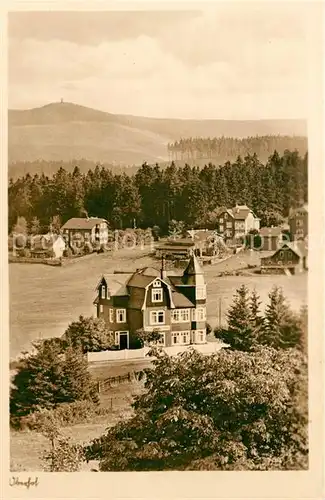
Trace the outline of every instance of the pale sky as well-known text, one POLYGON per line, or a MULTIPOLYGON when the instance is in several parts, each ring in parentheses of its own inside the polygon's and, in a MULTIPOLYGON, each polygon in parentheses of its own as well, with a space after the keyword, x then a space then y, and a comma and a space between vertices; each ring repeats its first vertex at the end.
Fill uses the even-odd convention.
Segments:
POLYGON ((268 2, 217 3, 212 10, 185 12, 18 12, 9 14, 9 108, 24 109, 41 106, 61 99, 113 113, 170 118, 229 119, 305 118, 307 114, 307 45, 306 4, 292 2, 286 3, 268 2))

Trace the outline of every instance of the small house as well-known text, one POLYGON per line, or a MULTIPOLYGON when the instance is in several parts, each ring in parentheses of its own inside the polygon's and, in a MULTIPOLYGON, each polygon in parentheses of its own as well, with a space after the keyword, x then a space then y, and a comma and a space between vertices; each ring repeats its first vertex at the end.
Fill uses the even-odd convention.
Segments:
POLYGON ((107 220, 100 218, 91 217, 87 218, 71 218, 62 226, 61 231, 66 240, 70 246, 75 246, 82 247, 84 243, 88 242, 93 245, 93 244, 106 245, 108 242, 108 237, 109 225, 107 220))
POLYGON ((268 257, 261 258, 261 273, 284 274, 282 273, 298 274, 308 269, 308 251, 306 243, 303 241, 297 241, 295 242, 286 242, 281 247, 268 257))
POLYGON ((250 208, 245 205, 236 205, 234 208, 225 210, 218 215, 218 232, 223 236, 226 241, 236 242, 242 239, 252 230, 259 230, 260 226, 260 219, 256 217, 256 216, 250 208))
POLYGON ((61 258, 66 247, 66 243, 61 235, 49 233, 45 235, 38 235, 31 238, 31 250, 30 248, 31 257, 38 258, 61 258))

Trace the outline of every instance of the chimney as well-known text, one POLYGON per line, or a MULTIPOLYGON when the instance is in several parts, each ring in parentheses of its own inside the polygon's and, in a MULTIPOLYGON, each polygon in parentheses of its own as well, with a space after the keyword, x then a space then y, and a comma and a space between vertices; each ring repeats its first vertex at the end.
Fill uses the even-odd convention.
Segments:
POLYGON ((167 277, 167 273, 165 267, 165 260, 164 256, 162 256, 161 263, 161 279, 166 279, 167 277))

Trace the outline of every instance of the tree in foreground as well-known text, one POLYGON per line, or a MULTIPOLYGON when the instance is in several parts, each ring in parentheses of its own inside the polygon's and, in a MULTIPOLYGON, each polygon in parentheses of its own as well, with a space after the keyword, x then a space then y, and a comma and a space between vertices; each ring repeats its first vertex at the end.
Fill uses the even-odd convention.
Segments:
POLYGON ((75 349, 81 348, 82 353, 103 351, 108 349, 114 345, 113 339, 108 330, 104 319, 100 318, 86 317, 80 316, 79 320, 71 323, 63 335, 63 339, 75 349))
POLYGON ((44 471, 51 472, 74 472, 79 471, 84 457, 84 453, 82 445, 72 442, 70 438, 63 435, 58 422, 52 412, 44 409, 40 412, 41 418, 39 418, 39 426, 38 431, 48 439, 50 445, 49 449, 42 452, 41 458, 44 471))
POLYGON ((61 403, 83 400, 98 401, 98 395, 94 383, 88 370, 88 364, 80 352, 65 346, 61 339, 49 339, 42 342, 35 342, 33 346, 35 352, 23 356, 19 363, 16 374, 13 379, 10 397, 10 411, 11 417, 20 418, 40 408, 50 409, 61 403))
POLYGON ((156 329, 151 330, 147 331, 141 328, 136 331, 136 337, 139 339, 142 346, 148 346, 157 344, 161 338, 161 333, 156 329))
POLYGON ((122 421, 110 429, 100 438, 95 440, 86 449, 86 460, 99 460, 100 471, 200 470, 289 470, 306 468, 308 459, 307 430, 308 415, 307 404, 307 376, 306 361, 300 351, 292 349, 278 351, 267 347, 260 347, 249 353, 224 349, 211 356, 205 356, 194 350, 171 357, 157 350, 153 350, 153 367, 146 371, 145 392, 136 398, 133 404, 135 414, 128 420, 122 421))

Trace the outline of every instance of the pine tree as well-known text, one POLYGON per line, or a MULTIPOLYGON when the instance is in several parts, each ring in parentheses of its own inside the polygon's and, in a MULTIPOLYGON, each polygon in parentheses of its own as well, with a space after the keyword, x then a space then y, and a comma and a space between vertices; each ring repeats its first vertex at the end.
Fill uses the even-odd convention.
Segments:
POLYGON ((40 232, 40 222, 38 218, 34 216, 31 222, 30 229, 30 233, 33 235, 38 235, 40 232))
POLYGON ((261 314, 260 308, 261 302, 260 297, 257 293, 255 288, 251 294, 250 298, 250 302, 249 306, 250 310, 251 324, 254 329, 254 337, 256 342, 258 342, 263 328, 264 319, 262 315, 261 314))
POLYGON ((277 348, 287 348, 299 346, 301 344, 303 333, 301 319, 295 314, 291 310, 287 303, 282 291, 279 287, 275 286, 269 294, 269 303, 266 308, 265 313, 265 321, 263 331, 261 338, 262 343, 266 344, 271 347, 277 348))
POLYGON ((228 325, 228 329, 222 331, 221 336, 223 341, 228 344, 234 349, 239 350, 246 351, 250 350, 255 343, 255 328, 252 322, 252 315, 250 307, 249 292, 245 285, 243 285, 237 289, 233 302, 227 313, 228 325))
POLYGON ((50 409, 61 403, 79 400, 91 399, 96 402, 97 396, 86 361, 78 350, 66 349, 65 342, 60 339, 56 338, 33 343, 35 352, 24 356, 20 361, 18 370, 13 380, 10 398, 10 412, 12 417, 21 417, 40 408, 50 409))

